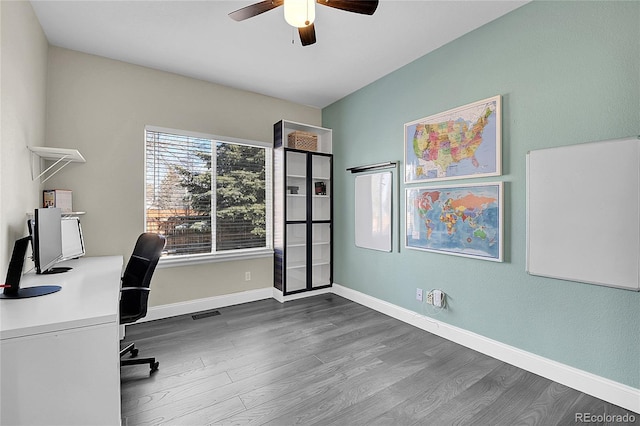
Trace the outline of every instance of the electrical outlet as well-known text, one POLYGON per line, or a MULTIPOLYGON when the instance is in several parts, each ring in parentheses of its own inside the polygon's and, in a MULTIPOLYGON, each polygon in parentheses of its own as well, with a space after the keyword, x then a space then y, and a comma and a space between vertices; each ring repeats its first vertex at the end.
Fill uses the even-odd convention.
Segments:
POLYGON ((416 288, 416 300, 422 302, 423 298, 423 290, 420 288, 416 288))
POLYGON ((246 273, 245 271, 245 281, 250 281, 251 279, 251 272, 247 271, 246 273))
POLYGON ((440 290, 432 290, 427 293, 426 299, 427 303, 439 308, 444 308, 445 304, 445 300, 446 294, 440 290))
POLYGON ((443 305, 444 298, 444 294, 442 291, 438 290, 434 290, 433 293, 433 305, 437 307, 442 307, 443 305))

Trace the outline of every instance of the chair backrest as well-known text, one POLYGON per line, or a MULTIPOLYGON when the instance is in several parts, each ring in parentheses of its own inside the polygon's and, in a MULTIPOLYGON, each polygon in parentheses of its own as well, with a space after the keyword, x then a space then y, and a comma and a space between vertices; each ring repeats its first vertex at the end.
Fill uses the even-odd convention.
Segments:
POLYGON ((122 277, 122 289, 120 303, 120 320, 121 324, 133 322, 145 316, 147 312, 148 299, 150 282, 166 242, 165 236, 151 233, 143 233, 138 238, 130 259, 128 262, 122 277), (123 290, 129 288, 136 288, 131 290, 123 290))

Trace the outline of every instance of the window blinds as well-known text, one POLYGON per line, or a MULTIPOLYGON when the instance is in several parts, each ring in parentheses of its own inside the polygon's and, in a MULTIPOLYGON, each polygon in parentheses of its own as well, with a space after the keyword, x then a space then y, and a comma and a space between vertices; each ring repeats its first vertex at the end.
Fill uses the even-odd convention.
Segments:
POLYGON ((268 148, 193 136, 146 130, 146 231, 164 234, 167 239, 166 251, 172 256, 179 256, 266 247, 269 240, 267 222, 267 203, 269 192, 270 173, 266 152, 268 148))

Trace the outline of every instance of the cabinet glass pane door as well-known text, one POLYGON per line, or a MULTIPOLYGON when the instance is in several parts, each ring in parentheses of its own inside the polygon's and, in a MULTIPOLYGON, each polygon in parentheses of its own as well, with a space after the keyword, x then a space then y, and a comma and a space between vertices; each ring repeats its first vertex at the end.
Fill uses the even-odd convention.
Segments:
POLYGON ((327 223, 312 224, 312 227, 312 283, 312 287, 325 286, 331 284, 331 225, 327 223))
POLYGON ((312 192, 312 220, 316 221, 321 220, 330 220, 331 218, 331 157, 318 155, 312 156, 312 192))
POLYGON ((286 166, 287 170, 286 177, 286 190, 287 202, 286 221, 302 221, 306 220, 306 194, 307 185, 306 183, 307 177, 306 154, 295 152, 286 152, 286 166))
POLYGON ((306 224, 288 224, 286 232, 286 250, 287 252, 285 270, 286 268, 286 285, 287 291, 293 291, 306 289, 307 275, 307 247, 306 224))

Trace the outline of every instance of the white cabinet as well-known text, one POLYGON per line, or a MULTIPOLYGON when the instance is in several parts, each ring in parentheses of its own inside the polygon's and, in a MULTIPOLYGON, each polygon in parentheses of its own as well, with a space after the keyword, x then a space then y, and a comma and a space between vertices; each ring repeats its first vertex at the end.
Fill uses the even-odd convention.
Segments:
POLYGON ((73 267, 71 271, 55 275, 38 275, 32 272, 24 274, 20 283, 23 288, 41 285, 58 284, 62 290, 52 294, 24 299, 0 299, 0 398, 0 425, 119 425, 121 420, 119 340, 119 305, 120 283, 123 261, 121 256, 100 257, 86 257, 65 262, 61 266, 73 267))
POLYGON ((332 177, 331 130, 297 123, 282 121, 274 125, 274 227, 275 271, 274 286, 285 295, 331 286, 332 281, 332 177), (317 136, 317 143, 314 150, 298 149, 288 142, 288 135, 293 132, 308 132, 317 136))

